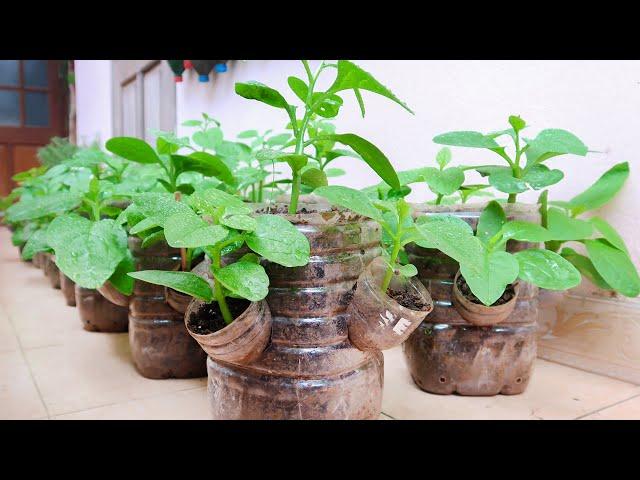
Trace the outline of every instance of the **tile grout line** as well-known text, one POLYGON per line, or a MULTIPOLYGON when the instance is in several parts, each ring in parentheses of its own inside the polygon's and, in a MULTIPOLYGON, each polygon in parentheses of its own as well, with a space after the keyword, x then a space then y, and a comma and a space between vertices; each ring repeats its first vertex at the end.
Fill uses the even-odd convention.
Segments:
POLYGON ((590 412, 584 414, 574 418, 574 420, 579 420, 607 409, 618 405, 626 402, 635 398, 640 397, 640 393, 636 393, 638 394, 632 395, 632 396, 622 400, 612 403, 614 404, 607 405, 590 412))
POLYGON ((13 321, 12 316, 6 308, 4 308, 5 312, 10 324, 18 344, 21 356, 26 365, 31 379, 38 394, 40 400, 45 410, 48 419, 52 419, 50 413, 39 386, 34 376, 32 368, 28 359, 25 354, 25 350, 23 345, 13 321))
POLYGON ((124 404, 132 402, 150 399, 166 395, 169 395, 177 393, 200 389, 205 389, 208 387, 206 386, 195 387, 191 387, 170 392, 159 393, 146 396, 138 398, 133 398, 122 401, 104 404, 82 409, 64 412, 54 415, 49 419, 55 419, 55 417, 77 413, 82 412, 95 410, 101 408, 124 404))

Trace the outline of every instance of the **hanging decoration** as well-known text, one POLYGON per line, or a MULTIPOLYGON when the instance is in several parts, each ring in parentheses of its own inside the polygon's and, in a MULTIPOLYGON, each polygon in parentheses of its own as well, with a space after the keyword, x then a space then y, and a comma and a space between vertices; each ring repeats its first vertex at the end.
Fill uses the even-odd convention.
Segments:
POLYGON ((200 82, 209 82, 209 74, 212 70, 217 61, 215 60, 190 60, 199 76, 198 78, 200 82))
POLYGON ((183 60, 166 60, 174 74, 174 80, 177 84, 183 81, 182 75, 185 69, 183 60))
POLYGON ((227 64, 228 60, 216 60, 215 69, 216 73, 223 73, 227 71, 227 64))

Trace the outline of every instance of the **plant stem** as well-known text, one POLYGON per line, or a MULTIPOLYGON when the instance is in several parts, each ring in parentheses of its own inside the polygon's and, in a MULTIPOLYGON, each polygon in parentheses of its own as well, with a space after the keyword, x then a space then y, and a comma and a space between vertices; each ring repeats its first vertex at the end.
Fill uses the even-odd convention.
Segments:
POLYGON ((388 266, 382 283, 381 290, 384 293, 386 293, 394 272, 397 259, 401 246, 401 240, 400 242, 401 235, 398 235, 394 240, 394 244, 392 252, 390 257, 390 261, 388 266))
MULTIPOLYGON (((219 308, 224 320, 227 325, 233 323, 233 317, 230 312, 228 307, 226 301, 220 282, 214 279, 214 297, 218 304, 219 308)), ((212 270, 214 273, 215 278, 215 272, 221 268, 220 249, 215 249, 212 256, 212 270)))
MULTIPOLYGON (((520 149, 519 132, 515 132, 515 149, 516 151, 515 156, 515 160, 512 166, 512 170, 514 178, 521 178, 522 173, 520 167, 520 159, 522 151, 520 149)), ((508 203, 516 203, 516 198, 517 194, 509 194, 508 203)))
POLYGON ((438 194, 436 199, 436 203, 435 203, 436 205, 440 205, 442 200, 443 196, 442 194, 438 194))
POLYGON ((301 178, 298 170, 293 172, 292 188, 288 214, 294 214, 297 212, 297 208, 298 200, 300 192, 300 182, 301 178))

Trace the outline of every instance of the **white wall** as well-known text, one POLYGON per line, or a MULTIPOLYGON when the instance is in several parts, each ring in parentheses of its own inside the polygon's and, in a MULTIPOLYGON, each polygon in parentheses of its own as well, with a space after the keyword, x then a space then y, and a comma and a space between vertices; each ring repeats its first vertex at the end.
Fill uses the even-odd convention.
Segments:
POLYGON ((79 144, 90 144, 96 140, 102 144, 112 136, 112 99, 111 76, 111 60, 77 60, 74 62, 76 81, 76 92, 77 140, 79 144))
MULTIPOLYGON (((452 130, 477 130, 486 132, 506 128, 509 114, 519 114, 529 123, 531 135, 544 128, 563 128, 575 133, 593 150, 601 152, 582 157, 568 156, 550 160, 548 166, 565 170, 566 180, 550 189, 550 198, 567 199, 586 188, 603 172, 618 162, 630 161, 632 175, 619 196, 599 213, 621 230, 637 264, 640 257, 640 239, 635 233, 640 225, 635 206, 639 203, 640 163, 636 153, 639 128, 640 86, 640 61, 356 61, 360 66, 371 73, 416 111, 415 117, 385 98, 363 91, 367 112, 363 120, 352 93, 344 91, 345 104, 336 123, 339 132, 353 132, 365 137, 377 145, 399 170, 434 164, 434 157, 440 147, 431 142, 434 135, 452 130)), ((238 132, 247 129, 284 128, 288 120, 284 111, 236 96, 232 88, 236 81, 256 80, 278 89, 293 103, 298 101, 286 84, 287 75, 295 75, 304 78, 304 71, 299 61, 232 61, 228 73, 212 74, 210 83, 199 83, 195 72, 185 72, 183 83, 177 85, 177 123, 189 118, 197 118, 203 110, 221 121, 227 138, 233 139, 238 132)), ((78 82, 78 130, 81 138, 93 130, 106 134, 111 129, 111 118, 101 110, 111 106, 105 100, 111 84, 102 62, 76 62, 78 82), (85 86, 84 109, 80 106, 83 78, 94 85, 85 86)), ((378 182, 377 176, 366 166, 351 159, 337 159, 333 166, 344 168, 349 174, 338 180, 352 187, 362 187, 378 182)), ((499 161, 491 152, 453 148, 454 163, 475 164, 499 161)), ((415 187, 411 199, 417 201, 432 197, 427 190, 419 191, 415 187)), ((531 192, 518 197, 525 201, 535 201, 537 193, 531 192)), ((189 130, 177 127, 183 134, 189 130)), ((333 80, 327 77, 325 86, 333 80)), ((326 76, 334 76, 329 69, 326 76)))

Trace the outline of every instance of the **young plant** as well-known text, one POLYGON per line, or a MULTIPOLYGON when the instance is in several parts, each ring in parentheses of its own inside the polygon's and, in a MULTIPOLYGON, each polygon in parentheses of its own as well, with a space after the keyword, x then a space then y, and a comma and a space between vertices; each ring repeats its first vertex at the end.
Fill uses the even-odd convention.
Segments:
MULTIPOLYGON (((336 63, 321 62, 314 73, 307 60, 302 61, 306 76, 306 81, 294 76, 288 77, 288 85, 302 103, 303 113, 301 119, 296 116, 296 107, 288 102, 281 93, 276 90, 258 82, 246 82, 236 83, 235 88, 236 93, 245 98, 259 101, 273 107, 282 109, 287 113, 293 133, 292 152, 265 150, 260 154, 260 160, 286 162, 292 170, 289 213, 296 213, 303 177, 303 170, 308 164, 311 156, 306 151, 307 147, 326 141, 340 143, 351 148, 386 182, 393 188, 398 189, 400 185, 396 173, 388 160, 380 150, 365 139, 354 134, 322 134, 314 137, 310 135, 310 122, 317 116, 325 118, 336 118, 344 100, 337 94, 346 90, 353 90, 361 110, 363 117, 365 112, 361 91, 366 90, 383 96, 397 103, 413 114, 408 107, 372 76, 350 61, 340 60, 336 63), (317 91, 320 75, 329 68, 337 70, 336 79, 326 91, 317 91)), ((307 173, 309 187, 314 188, 327 184, 327 175, 321 168, 315 168, 311 173, 307 173)))
POLYGON ((325 198, 333 205, 348 209, 365 217, 377 221, 381 226, 383 231, 382 240, 383 251, 387 261, 387 268, 380 287, 382 292, 386 293, 394 274, 407 278, 417 275, 417 268, 408 262, 404 250, 404 245, 416 241, 418 232, 414 224, 410 205, 400 196, 392 199, 382 200, 372 200, 363 192, 343 186, 326 186, 315 189, 315 194, 325 198))
POLYGON ((430 215, 417 218, 415 226, 419 233, 416 244, 424 248, 433 248, 439 250, 460 264, 460 272, 473 294, 486 306, 491 306, 501 297, 507 287, 518 279, 551 290, 565 290, 579 284, 581 279, 579 272, 571 263, 556 253, 545 249, 531 248, 512 253, 506 252, 506 245, 509 240, 537 243, 544 242, 551 238, 547 229, 533 223, 521 221, 507 221, 504 211, 498 202, 492 200, 481 214, 475 235, 470 226, 459 218, 449 215, 430 215))
POLYGON ((163 177, 156 180, 170 193, 179 192, 188 194, 194 192, 194 186, 188 183, 180 183, 180 176, 188 172, 196 172, 208 177, 214 177, 226 184, 233 185, 235 181, 230 169, 221 157, 206 152, 206 148, 215 148, 218 142, 222 140, 222 133, 219 127, 209 127, 210 117, 206 117, 201 130, 192 135, 194 143, 201 146, 203 150, 197 150, 189 143, 188 138, 179 138, 172 134, 164 132, 155 132, 160 134, 157 138, 155 151, 146 141, 132 137, 114 137, 106 142, 106 149, 118 156, 136 163, 161 166, 163 177), (195 150, 187 156, 176 153, 182 148, 195 150))
POLYGON ((509 116, 510 129, 485 134, 475 131, 455 131, 436 136, 433 140, 437 144, 490 150, 502 158, 509 166, 489 165, 463 168, 476 170, 483 176, 488 176, 490 185, 497 190, 509 194, 508 203, 515 203, 517 195, 530 189, 538 190, 558 183, 564 176, 563 172, 557 169, 550 170, 543 162, 559 155, 571 154, 585 156, 589 150, 578 137, 568 131, 559 129, 544 129, 534 139, 521 138, 521 133, 527 126, 525 121, 518 116, 509 116), (506 135, 511 138, 514 147, 510 156, 507 152, 507 147, 500 144, 495 140, 506 135))
POLYGON ((155 215, 142 220, 150 226, 154 223, 162 228, 168 245, 177 248, 201 248, 211 260, 211 272, 214 278, 213 287, 204 279, 194 273, 151 270, 128 273, 131 277, 151 283, 166 286, 208 302, 217 302, 225 323, 230 324, 233 320, 226 301, 226 297, 243 298, 253 302, 263 300, 268 293, 269 279, 260 262, 260 257, 286 267, 304 266, 309 262, 310 248, 307 238, 285 219, 276 215, 263 215, 251 216, 253 210, 238 197, 214 188, 194 193, 183 202, 166 197, 161 200, 166 208, 157 210, 151 204, 161 197, 140 199, 141 210, 155 210, 155 215), (227 257, 224 266, 222 257, 245 246, 251 251, 238 258, 227 257), (145 200, 150 202, 144 207, 145 200))
POLYGON ((549 251, 557 252, 576 267, 582 274, 598 287, 604 290, 615 291, 630 298, 640 295, 640 277, 630 257, 626 244, 615 228, 598 215, 583 219, 579 218, 583 214, 597 209, 605 205, 619 192, 629 175, 629 164, 625 162, 616 165, 607 171, 592 185, 583 192, 568 201, 548 201, 548 191, 544 190, 539 199, 542 226, 548 229, 550 238, 544 245, 549 251), (563 245, 572 241, 578 242, 584 245, 587 255, 582 254, 571 248, 563 245))

